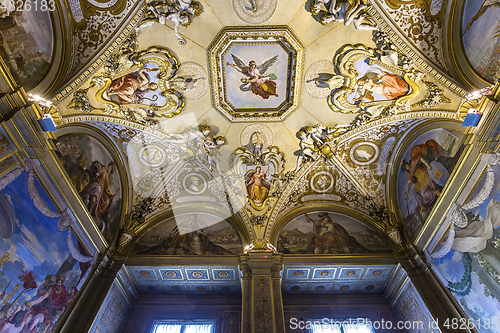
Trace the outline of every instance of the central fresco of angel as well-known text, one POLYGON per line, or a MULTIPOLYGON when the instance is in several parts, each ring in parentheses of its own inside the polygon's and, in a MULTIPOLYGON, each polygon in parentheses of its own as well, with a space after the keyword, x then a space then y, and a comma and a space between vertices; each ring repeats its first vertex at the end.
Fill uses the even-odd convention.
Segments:
POLYGON ((227 100, 237 108, 274 108, 279 106, 286 98, 286 83, 288 68, 288 54, 277 44, 272 45, 261 43, 253 43, 249 45, 239 44, 234 45, 225 55, 226 67, 226 84, 227 100))

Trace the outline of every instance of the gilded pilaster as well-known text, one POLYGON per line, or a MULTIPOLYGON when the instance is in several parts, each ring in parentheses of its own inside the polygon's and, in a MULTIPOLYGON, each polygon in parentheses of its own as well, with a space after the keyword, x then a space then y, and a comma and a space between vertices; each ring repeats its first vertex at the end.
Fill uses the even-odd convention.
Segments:
POLYGON ((266 251, 253 251, 240 258, 240 269, 243 273, 242 290, 242 320, 241 333, 261 333, 266 332, 281 333, 285 333, 283 306, 281 291, 281 280, 280 273, 282 269, 282 259, 281 255, 266 251))

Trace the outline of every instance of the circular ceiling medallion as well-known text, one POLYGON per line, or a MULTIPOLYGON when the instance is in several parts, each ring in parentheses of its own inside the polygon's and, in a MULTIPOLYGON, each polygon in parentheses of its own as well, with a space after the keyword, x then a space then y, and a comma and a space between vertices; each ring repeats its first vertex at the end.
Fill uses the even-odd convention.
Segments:
POLYGON ((305 74, 305 90, 307 94, 314 98, 320 99, 325 98, 330 95, 332 90, 329 86, 335 86, 335 84, 343 84, 345 79, 339 75, 335 75, 335 67, 332 61, 322 60, 318 60, 309 66, 305 74))
POLYGON ((229 276, 229 272, 225 271, 220 271, 218 274, 219 276, 224 278, 229 276))
POLYGON ((221 291, 225 292, 229 292, 231 291, 231 287, 227 286, 222 286, 221 289, 221 291))
POLYGON ((153 286, 147 286, 147 289, 152 292, 153 292, 157 291, 157 287, 153 286))
POLYGON ((139 159, 144 165, 151 167, 156 167, 160 166, 164 163, 166 159, 166 155, 164 150, 162 146, 158 144, 150 144, 141 148, 138 153, 139 159))
POLYGON ((150 272, 148 271, 140 271, 139 274, 143 277, 148 277, 150 276, 150 272))
POLYGON ((331 273, 328 271, 322 271, 318 274, 322 277, 326 277, 331 273))
POLYGON ((371 142, 361 142, 354 145, 350 152, 350 157, 353 162, 359 165, 367 165, 373 162, 378 158, 379 154, 379 147, 371 142))
POLYGON ((329 191, 333 188, 334 184, 334 178, 329 172, 325 171, 322 171, 318 172, 312 176, 310 182, 310 186, 312 190, 318 193, 324 193, 329 191))
POLYGON ((193 195, 197 195, 201 194, 206 190, 207 186, 207 184, 204 179, 200 174, 194 173, 190 173, 185 176, 184 177, 182 181, 183 188, 189 193, 193 195))
POLYGON ((177 276, 177 273, 173 271, 167 271, 165 274, 167 277, 172 278, 177 276))
POLYGON ((374 276, 378 276, 382 274, 384 272, 381 270, 376 270, 372 272, 373 277, 374 276))
POLYGON ((352 270, 346 272, 346 276, 352 276, 356 275, 356 271, 352 270))
POLYGON ((296 277, 300 277, 304 275, 304 272, 302 271, 296 271, 292 274, 296 277))
POLYGON ((179 286, 172 286, 171 289, 172 291, 177 292, 181 291, 181 287, 179 286))
POLYGON ((254 24, 259 24, 264 22, 268 20, 274 13, 276 9, 277 5, 277 0, 233 0, 233 8, 238 17, 243 21, 247 23, 254 24))
POLYGON ((325 290, 326 288, 323 286, 316 286, 315 289, 316 291, 321 292, 325 290))
POLYGON ((206 287, 202 286, 198 286, 197 285, 196 290, 200 292, 204 292, 206 291, 206 287))
POLYGON ((184 97, 188 100, 198 100, 202 98, 207 94, 208 90, 208 76, 206 72, 203 67, 199 64, 194 62, 183 62, 180 66, 173 81, 175 85, 175 79, 181 79, 183 80, 178 82, 183 86, 177 87, 182 93, 184 97))
POLYGON ((250 149, 256 144, 262 144, 262 147, 266 148, 272 145, 274 141, 274 136, 272 130, 267 126, 263 124, 253 124, 244 128, 240 135, 240 142, 241 146, 246 147, 250 149))
POLYGON ((350 288, 350 286, 346 285, 344 285, 339 288, 341 291, 348 291, 350 288))
POLYGON ((371 291, 375 289, 375 286, 373 285, 367 285, 364 289, 367 291, 371 291))
POLYGON ((291 291, 296 292, 300 290, 300 286, 292 286, 290 289, 291 291))
POLYGON ((192 274, 193 277, 197 278, 201 278, 203 275, 203 273, 199 271, 194 271, 192 274))

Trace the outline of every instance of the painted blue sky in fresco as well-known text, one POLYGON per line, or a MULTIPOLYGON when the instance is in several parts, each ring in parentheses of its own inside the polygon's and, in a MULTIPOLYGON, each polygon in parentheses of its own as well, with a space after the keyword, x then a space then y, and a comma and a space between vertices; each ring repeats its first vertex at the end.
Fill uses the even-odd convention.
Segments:
MULTIPOLYGON (((24 172, 1 191, 1 192, 9 197, 14 209, 17 220, 13 235, 8 239, 3 239, 0 243, 0 257, 9 251, 10 259, 0 270, 0 287, 2 291, 10 280, 13 280, 6 291, 7 295, 19 281, 19 276, 24 272, 32 271, 36 277, 37 286, 43 284, 44 278, 50 274, 55 275, 70 253, 66 242, 67 232, 60 232, 57 227, 58 218, 50 218, 42 214, 34 205, 27 188, 28 173, 24 172)), ((65 283, 67 287, 75 284, 81 274, 77 263, 71 271, 65 274, 65 283)), ((55 207, 40 184, 35 178, 35 183, 39 194, 44 201, 53 211, 57 211, 55 207)), ((35 295, 36 289, 23 294, 31 296, 35 295)), ((77 241, 73 235, 73 241, 75 245, 77 241)), ((19 294, 20 290, 13 296, 15 297, 19 294)))

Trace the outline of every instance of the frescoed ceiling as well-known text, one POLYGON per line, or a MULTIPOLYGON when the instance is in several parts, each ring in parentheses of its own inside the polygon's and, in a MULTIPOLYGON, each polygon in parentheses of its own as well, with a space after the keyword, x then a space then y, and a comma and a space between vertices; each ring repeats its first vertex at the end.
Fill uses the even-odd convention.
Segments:
MULTIPOLYGON (((389 248, 383 255, 397 256, 428 229, 438 225, 431 211, 447 193, 455 164, 442 162, 460 154, 456 148, 465 141, 460 123, 464 116, 467 89, 480 83, 454 75, 457 69, 447 61, 448 50, 444 42, 447 1, 421 4, 417 1, 362 1, 352 8, 349 1, 337 1, 338 10, 332 13, 327 0, 253 2, 254 9, 244 0, 159 1, 142 3, 120 1, 108 3, 80 0, 81 8, 72 7, 73 31, 73 60, 62 78, 54 84, 51 113, 57 124, 56 138, 69 133, 83 133, 97 140, 111 155, 96 154, 97 150, 77 153, 66 147, 54 147, 65 160, 66 179, 75 205, 87 210, 89 228, 106 230, 103 241, 117 253, 135 258, 131 273, 138 284, 166 292, 172 285, 164 281, 161 269, 139 263, 141 256, 182 260, 183 256, 235 257, 247 246, 261 241, 278 247, 281 232, 289 222, 308 214, 313 216, 308 232, 320 237, 334 221, 323 221, 320 214, 339 214, 361 225, 389 248), (123 222, 113 230, 105 229, 106 213, 99 210, 100 203, 91 203, 88 191, 75 189, 78 181, 85 181, 85 173, 100 176, 112 190, 122 181, 120 195, 109 190, 107 198, 122 207, 123 222), (238 245, 225 250, 224 241, 238 238, 238 245), (422 136, 437 143, 416 142, 422 136), (115 169, 102 161, 115 160, 115 169), (429 159, 425 169, 420 159, 429 159), (148 284, 152 276, 162 277, 148 284)), ((301 255, 343 256, 352 253, 348 242, 331 252, 320 245, 301 255)), ((368 281, 381 293, 389 275, 368 281)), ((203 287, 218 292, 216 277, 203 287)), ((330 281, 324 290, 337 291, 338 281, 330 281)), ((364 278, 351 285, 366 291, 364 278)), ((377 257, 377 253, 353 253, 359 257, 377 257)), ((373 270, 363 262, 362 272, 373 270)), ((293 285, 291 277, 284 290, 293 285)), ((179 275, 187 274, 179 265, 179 275)), ((316 283, 310 280, 307 291, 316 283)))

